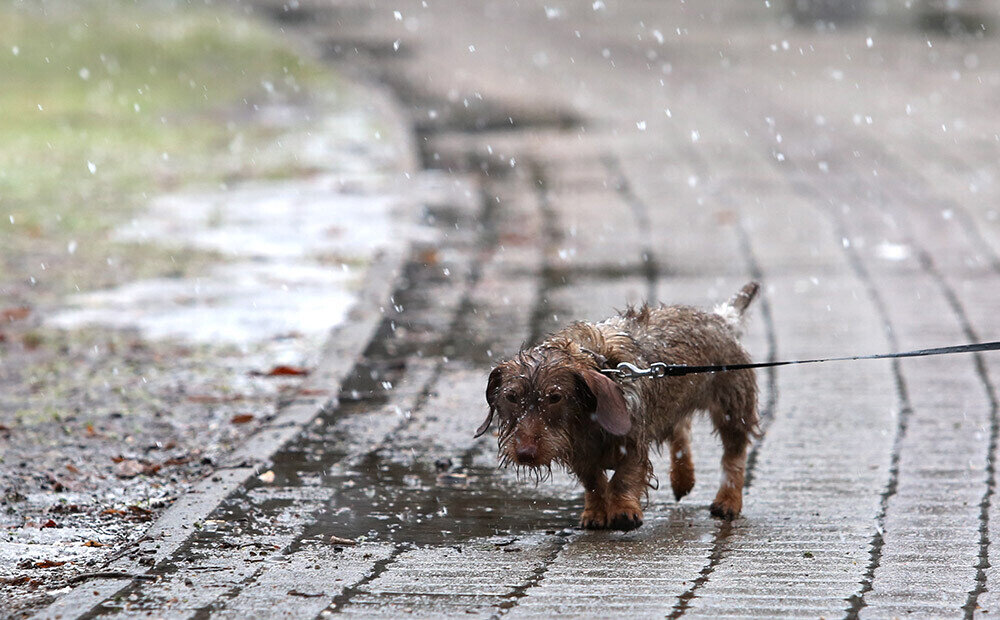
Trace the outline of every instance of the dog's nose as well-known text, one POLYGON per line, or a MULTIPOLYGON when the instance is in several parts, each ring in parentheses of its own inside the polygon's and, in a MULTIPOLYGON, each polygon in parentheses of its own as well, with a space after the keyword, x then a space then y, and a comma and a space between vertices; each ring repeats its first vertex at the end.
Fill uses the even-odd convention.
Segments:
POLYGON ((526 444, 519 442, 518 443, 515 451, 518 462, 525 464, 529 464, 534 462, 537 456, 537 447, 532 444, 526 444))

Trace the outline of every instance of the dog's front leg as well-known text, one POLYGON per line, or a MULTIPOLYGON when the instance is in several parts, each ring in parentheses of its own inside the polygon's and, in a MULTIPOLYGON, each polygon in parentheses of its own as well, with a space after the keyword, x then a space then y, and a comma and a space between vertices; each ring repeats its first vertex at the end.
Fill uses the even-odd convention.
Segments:
POLYGON ((578 474, 585 490, 584 503, 584 510, 580 519, 580 527, 587 529, 604 529, 608 527, 607 503, 608 492, 608 480, 603 470, 596 470, 578 474))
POLYGON ((648 456, 648 448, 630 445, 616 465, 615 473, 610 482, 610 499, 607 510, 609 529, 628 530, 637 528, 643 524, 643 512, 641 508, 640 500, 647 486, 650 476, 648 456))

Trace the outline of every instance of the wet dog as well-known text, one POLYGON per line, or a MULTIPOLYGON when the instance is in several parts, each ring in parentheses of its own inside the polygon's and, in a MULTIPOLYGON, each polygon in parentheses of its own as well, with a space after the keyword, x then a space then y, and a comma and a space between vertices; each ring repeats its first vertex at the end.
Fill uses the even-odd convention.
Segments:
POLYGON ((631 530, 643 524, 642 500, 655 478, 649 455, 651 447, 669 446, 671 487, 678 500, 690 492, 695 482, 690 440, 692 415, 698 410, 707 411, 723 445, 721 485, 711 506, 711 515, 729 520, 740 514, 747 448, 758 424, 756 377, 752 369, 675 377, 616 380, 599 371, 626 361, 644 368, 655 362, 690 365, 747 364, 750 357, 738 341, 745 312, 760 288, 751 281, 728 302, 709 312, 686 306, 639 306, 597 323, 575 322, 491 370, 486 391, 489 414, 475 435, 483 435, 497 416, 500 465, 526 468, 541 479, 557 463, 577 475, 585 490, 582 528, 631 530), (615 470, 609 480, 605 471, 615 470))

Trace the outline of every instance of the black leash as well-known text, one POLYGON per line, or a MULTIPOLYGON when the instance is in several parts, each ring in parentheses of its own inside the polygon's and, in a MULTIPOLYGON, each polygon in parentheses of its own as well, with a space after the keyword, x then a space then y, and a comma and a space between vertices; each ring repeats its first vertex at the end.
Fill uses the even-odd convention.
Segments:
POLYGON ((602 373, 625 379, 644 377, 657 378, 682 376, 686 375, 772 367, 789 365, 845 361, 916 357, 1000 350, 1000 341, 924 349, 905 352, 842 357, 738 364, 693 366, 668 364, 661 362, 652 363, 649 368, 644 369, 627 362, 622 362, 615 368, 601 370, 602 373))

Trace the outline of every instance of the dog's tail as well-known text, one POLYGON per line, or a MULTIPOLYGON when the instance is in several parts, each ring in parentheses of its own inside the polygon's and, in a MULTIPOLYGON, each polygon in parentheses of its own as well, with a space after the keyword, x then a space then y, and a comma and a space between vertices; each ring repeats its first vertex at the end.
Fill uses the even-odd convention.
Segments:
POLYGON ((758 294, 760 287, 759 283, 752 281, 742 287, 728 302, 716 306, 715 313, 722 317, 726 322, 738 335, 742 334, 744 319, 748 307, 758 294))

